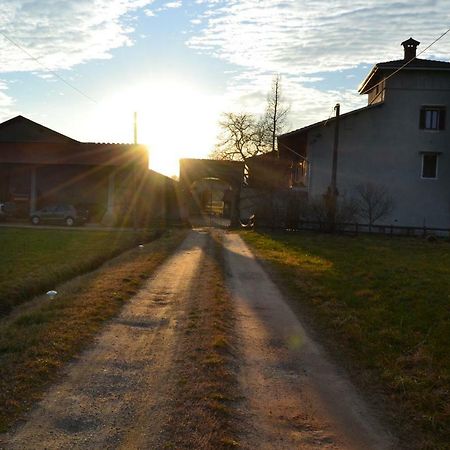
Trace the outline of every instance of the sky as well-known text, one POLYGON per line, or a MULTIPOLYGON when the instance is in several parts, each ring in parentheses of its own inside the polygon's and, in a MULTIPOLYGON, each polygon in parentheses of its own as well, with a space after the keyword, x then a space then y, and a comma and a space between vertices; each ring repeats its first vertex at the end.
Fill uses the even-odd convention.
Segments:
MULTIPOLYGON (((118 0, 3 0, 0 9, 0 122, 20 114, 77 140, 89 142, 133 142, 133 113, 137 111, 139 143, 148 144, 151 168, 167 175, 177 175, 179 157, 205 158, 214 149, 221 114, 225 112, 248 112, 262 115, 273 75, 281 74, 283 95, 290 108, 288 131, 328 118, 335 104, 340 103, 343 112, 364 106, 368 100, 357 93, 358 86, 375 63, 404 57, 400 43, 411 36, 420 42, 419 52, 450 27, 450 0, 118 0)), ((450 61, 450 33, 420 57, 450 61)))

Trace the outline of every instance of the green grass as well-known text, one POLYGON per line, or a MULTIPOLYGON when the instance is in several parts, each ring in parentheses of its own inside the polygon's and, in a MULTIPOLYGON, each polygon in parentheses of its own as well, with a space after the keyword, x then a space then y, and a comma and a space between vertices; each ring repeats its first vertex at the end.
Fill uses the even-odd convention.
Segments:
POLYGON ((358 382, 377 394, 387 406, 392 417, 401 414, 395 421, 408 448, 434 449, 447 448, 450 425, 450 244, 444 241, 428 242, 420 239, 373 236, 350 237, 303 233, 289 234, 262 234, 249 232, 241 234, 261 259, 269 263, 275 277, 284 287, 291 298, 309 312, 315 326, 321 329, 330 348, 345 358, 358 376, 358 382))
POLYGON ((0 316, 9 313, 14 306, 29 299, 33 296, 55 287, 58 283, 95 268, 108 259, 133 246, 138 242, 149 237, 130 231, 91 231, 1 228, 0 233, 0 316))
POLYGON ((30 302, 15 310, 11 315, 0 320, 0 433, 4 432, 41 398, 43 393, 61 374, 60 370, 64 364, 88 346, 107 320, 117 315, 123 306, 181 242, 187 234, 185 230, 165 232, 162 237, 148 244, 141 250, 136 248, 122 254, 108 262, 95 271, 85 274, 60 286, 58 296, 53 300, 43 298, 36 302, 30 302))

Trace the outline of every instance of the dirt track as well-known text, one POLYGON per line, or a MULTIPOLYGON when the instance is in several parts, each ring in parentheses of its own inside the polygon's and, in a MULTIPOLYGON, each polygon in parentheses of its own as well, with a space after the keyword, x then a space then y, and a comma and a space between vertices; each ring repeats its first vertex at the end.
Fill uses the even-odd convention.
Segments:
POLYGON ((247 400, 245 414, 247 422, 242 434, 242 446, 251 449, 374 449, 379 450, 393 448, 392 439, 379 425, 344 374, 330 363, 320 346, 309 338, 300 322, 286 303, 278 289, 269 278, 240 237, 235 234, 227 234, 224 239, 231 292, 236 304, 238 331, 242 350, 240 370, 240 385, 247 400))
MULTIPOLYGON (((208 294, 208 283, 218 282, 202 275, 201 270, 208 258, 207 247, 212 245, 207 233, 198 230, 192 232, 180 248, 153 276, 117 319, 108 325, 90 349, 69 365, 62 381, 50 390, 25 423, 0 442, 0 448, 16 449, 105 448, 148 449, 168 448, 164 429, 173 414, 175 383, 184 339, 195 341, 197 335, 180 333, 189 317, 190 305, 208 294)), ((237 430, 242 448, 255 449, 391 449, 391 439, 378 425, 352 386, 339 371, 328 362, 321 349, 310 340, 276 288, 237 235, 223 233, 228 282, 236 310, 236 361, 238 386, 243 398, 232 407, 240 425, 237 430)), ((214 448, 205 441, 203 448, 214 448)))

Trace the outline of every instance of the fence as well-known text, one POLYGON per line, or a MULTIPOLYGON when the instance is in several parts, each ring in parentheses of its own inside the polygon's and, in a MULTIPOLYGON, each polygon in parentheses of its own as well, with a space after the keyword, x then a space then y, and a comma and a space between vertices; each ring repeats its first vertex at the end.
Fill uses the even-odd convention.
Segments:
MULTIPOLYGON (((332 231, 343 234, 357 235, 361 233, 368 234, 379 234, 395 236, 416 236, 425 237, 430 235, 434 235, 442 237, 450 237, 450 228, 415 227, 379 224, 342 223, 337 223, 332 225, 328 222, 299 221, 295 225, 291 224, 286 226, 266 226, 263 228, 269 228, 273 230, 296 231, 306 230, 311 231, 328 232, 332 231)), ((253 222, 258 229, 258 223, 257 219, 253 222)))

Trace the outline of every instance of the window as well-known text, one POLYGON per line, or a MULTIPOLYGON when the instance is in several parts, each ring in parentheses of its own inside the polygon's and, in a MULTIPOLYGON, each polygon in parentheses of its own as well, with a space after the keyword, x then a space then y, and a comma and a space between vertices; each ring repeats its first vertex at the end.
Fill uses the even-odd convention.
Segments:
POLYGON ((438 159, 438 153, 422 153, 422 170, 421 177, 425 179, 437 179, 438 159))
POLYGON ((307 164, 306 160, 303 160, 298 162, 294 162, 292 166, 292 183, 295 185, 305 185, 306 181, 307 173, 307 164))
POLYGON ((446 112, 445 107, 437 106, 423 106, 420 112, 420 128, 428 130, 445 130, 445 118, 446 112))

